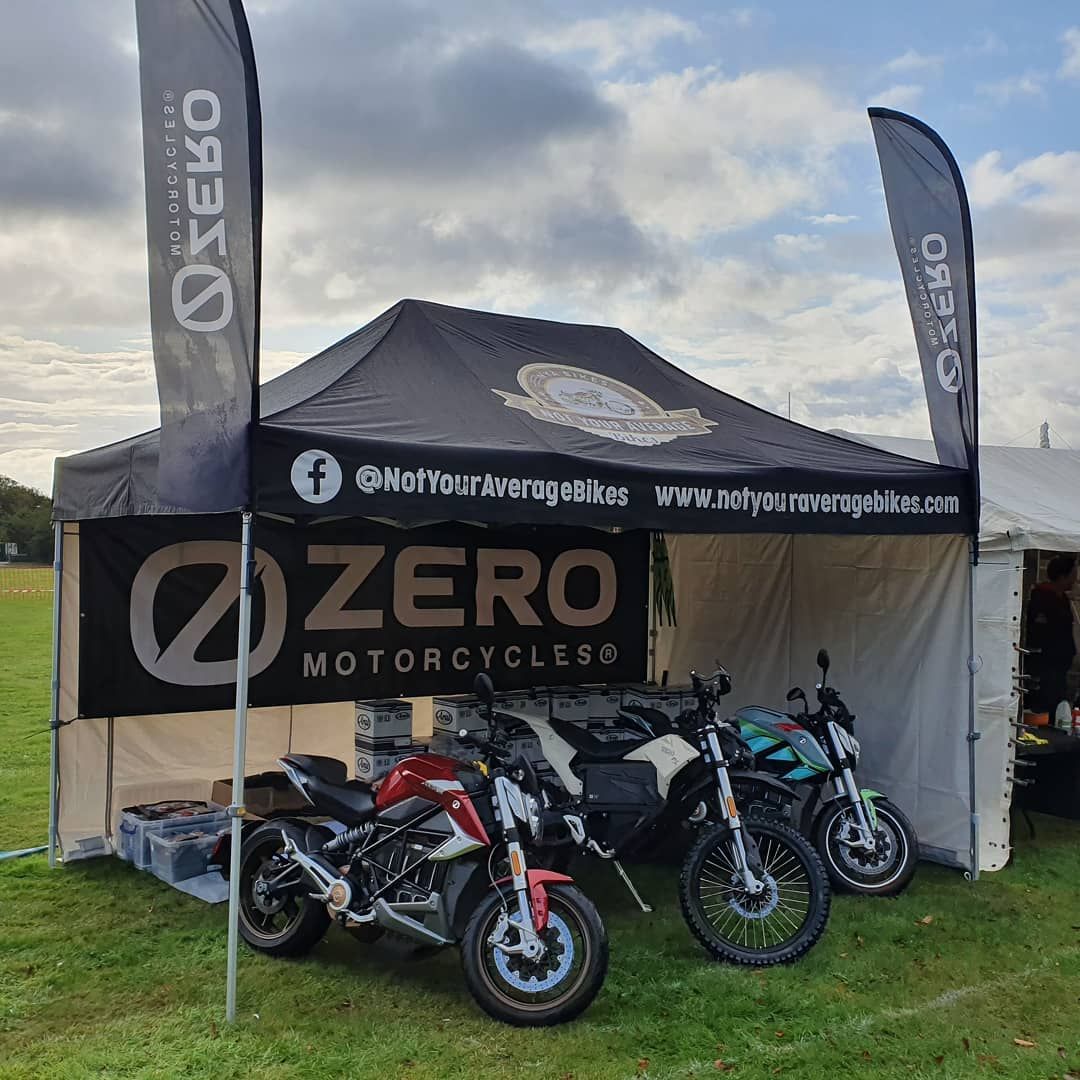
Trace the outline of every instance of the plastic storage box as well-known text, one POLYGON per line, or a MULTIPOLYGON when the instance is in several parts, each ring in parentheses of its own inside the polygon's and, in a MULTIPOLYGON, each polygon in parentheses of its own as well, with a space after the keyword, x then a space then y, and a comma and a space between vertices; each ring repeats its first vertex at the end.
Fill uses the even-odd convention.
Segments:
POLYGON ((146 870, 151 866, 150 837, 168 832, 201 830, 208 832, 228 826, 228 816, 224 808, 213 803, 187 804, 205 807, 203 812, 182 812, 155 818, 147 818, 140 815, 146 812, 153 812, 153 807, 141 808, 133 807, 122 811, 118 834, 117 853, 120 857, 132 862, 137 869, 146 870))
POLYGON ((149 840, 151 862, 150 867, 152 873, 163 881, 174 883, 207 873, 207 865, 223 827, 215 831, 182 829, 171 832, 151 834, 149 840))

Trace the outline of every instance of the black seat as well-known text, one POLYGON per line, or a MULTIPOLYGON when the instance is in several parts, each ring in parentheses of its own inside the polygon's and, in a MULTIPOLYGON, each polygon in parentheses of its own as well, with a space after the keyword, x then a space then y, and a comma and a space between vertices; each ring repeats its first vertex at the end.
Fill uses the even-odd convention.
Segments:
POLYGON ((641 746, 647 739, 639 738, 614 742, 603 742, 572 723, 552 718, 549 722, 555 732, 575 749, 578 759, 584 762, 607 763, 621 760, 628 754, 641 746))
POLYGON ((347 825, 361 824, 375 815, 375 799, 371 786, 363 780, 347 780, 347 768, 340 760, 328 757, 291 754, 282 759, 305 776, 305 788, 316 809, 347 825))
POLYGON ((316 756, 290 753, 281 760, 287 761, 304 774, 318 779, 330 784, 344 785, 347 780, 347 768, 344 762, 337 759, 325 756, 316 756))

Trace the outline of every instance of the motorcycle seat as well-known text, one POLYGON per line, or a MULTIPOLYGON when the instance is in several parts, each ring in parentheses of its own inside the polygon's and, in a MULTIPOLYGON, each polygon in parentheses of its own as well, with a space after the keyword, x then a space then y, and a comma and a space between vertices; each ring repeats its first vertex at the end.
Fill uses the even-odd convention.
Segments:
POLYGON ((319 756, 290 753, 282 758, 306 776, 315 778, 329 784, 338 785, 344 785, 347 780, 347 768, 344 762, 327 756, 319 756))
POLYGON ((283 759, 305 776, 307 793, 317 808, 347 825, 361 824, 374 816, 376 811, 374 794, 370 785, 362 780, 347 780, 347 770, 344 763, 335 758, 295 754, 290 754, 283 759))
POLYGON ((627 754, 640 747, 645 740, 639 738, 609 742, 601 741, 579 727, 569 722, 552 718, 549 722, 555 733, 574 748, 579 759, 584 762, 601 763, 609 763, 622 760, 627 754))

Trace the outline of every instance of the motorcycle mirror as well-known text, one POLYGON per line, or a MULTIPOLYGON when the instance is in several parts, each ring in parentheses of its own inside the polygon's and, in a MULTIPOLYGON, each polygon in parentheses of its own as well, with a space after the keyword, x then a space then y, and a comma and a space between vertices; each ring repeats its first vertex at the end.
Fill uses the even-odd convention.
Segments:
POLYGON ((805 692, 799 687, 794 687, 786 693, 786 701, 791 702, 800 699, 800 698, 805 700, 805 692))
POLYGON ((828 651, 822 647, 817 654, 817 664, 822 671, 823 675, 823 682, 825 676, 827 673, 830 666, 830 657, 828 651))
POLYGON ((495 697, 494 688, 491 678, 485 673, 479 673, 476 677, 474 683, 474 691, 478 699, 489 708, 493 708, 495 697))

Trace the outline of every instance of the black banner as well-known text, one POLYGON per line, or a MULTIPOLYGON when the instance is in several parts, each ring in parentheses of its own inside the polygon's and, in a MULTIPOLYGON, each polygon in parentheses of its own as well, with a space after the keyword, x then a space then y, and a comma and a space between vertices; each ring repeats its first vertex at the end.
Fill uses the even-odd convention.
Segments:
MULTIPOLYGON (((295 431, 265 423, 258 429, 259 505, 264 510, 292 514, 310 513, 315 502, 327 513, 410 520, 440 519, 589 525, 601 520, 614 527, 710 533, 963 534, 971 531, 970 505, 963 474, 916 464, 910 477, 867 477, 857 471, 820 476, 782 469, 760 470, 748 480, 710 472, 623 470, 593 459, 585 463, 555 455, 516 462, 487 452, 449 446, 418 448, 295 431)), ((850 444, 833 439, 846 453, 850 444)))
POLYGON ((875 138, 893 237, 900 263, 917 342, 934 441, 940 464, 967 469, 972 477, 977 534, 979 505, 977 368, 973 250, 969 207, 961 174, 953 156, 939 135, 919 120, 887 109, 870 109, 869 113, 875 138))
POLYGON ((241 0, 136 0, 142 109, 151 326, 161 419, 158 495, 162 503, 204 513, 250 506, 251 422, 258 414, 258 341, 262 180, 260 107, 253 51, 241 0))
MULTIPOLYGON (((255 528, 257 582, 253 605, 250 702, 257 706, 468 692, 478 671, 489 671, 498 690, 530 686, 640 680, 646 671, 648 535, 553 527, 491 529, 454 523, 406 529, 366 521, 289 525, 260 517, 255 528)), ((82 716, 130 715, 229 708, 234 700, 240 548, 233 519, 209 516, 83 522, 80 532, 80 636, 79 711, 82 716)))

